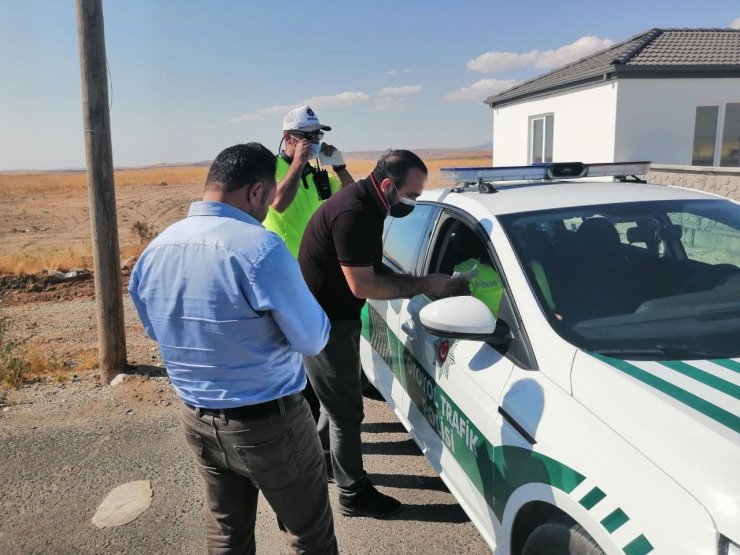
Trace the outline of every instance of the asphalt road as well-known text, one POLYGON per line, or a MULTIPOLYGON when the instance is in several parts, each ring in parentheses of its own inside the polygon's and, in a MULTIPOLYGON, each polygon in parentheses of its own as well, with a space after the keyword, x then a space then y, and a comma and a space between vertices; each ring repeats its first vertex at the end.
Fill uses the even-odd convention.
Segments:
MULTIPOLYGON (((42 390, 35 405, 13 407, 0 415, 0 553, 7 555, 38 553, 49 554, 205 554, 202 487, 178 426, 176 403, 147 410, 142 406, 132 412, 118 402, 110 388, 98 388, 91 393, 101 398, 88 401, 87 393, 52 404, 42 390), (132 480, 150 480, 154 494, 150 508, 131 523, 115 528, 97 529, 90 521, 101 500, 116 486, 132 480)), ((373 553, 393 554, 402 553, 490 553, 487 545, 384 402, 366 398, 366 417, 363 429, 365 463, 371 478, 380 489, 400 499, 406 506, 392 521, 343 517, 336 509, 336 488, 330 485, 340 552, 350 554, 373 553)), ((284 544, 271 510, 261 497, 258 511, 257 534, 258 553, 285 553, 284 544)))

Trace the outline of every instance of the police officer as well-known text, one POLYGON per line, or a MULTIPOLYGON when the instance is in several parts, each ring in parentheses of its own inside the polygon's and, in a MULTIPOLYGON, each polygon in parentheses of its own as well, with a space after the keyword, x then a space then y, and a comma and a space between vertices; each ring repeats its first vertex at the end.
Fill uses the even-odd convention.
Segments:
POLYGON ((343 186, 351 184, 354 180, 346 168, 341 153, 334 146, 321 142, 325 131, 330 131, 332 127, 321 124, 315 112, 308 106, 300 106, 287 113, 283 122, 283 147, 278 156, 276 173, 277 187, 275 197, 264 223, 265 227, 279 235, 285 242, 290 252, 296 257, 308 221, 324 200, 343 186), (330 160, 335 176, 308 162, 319 158, 320 154, 330 160))

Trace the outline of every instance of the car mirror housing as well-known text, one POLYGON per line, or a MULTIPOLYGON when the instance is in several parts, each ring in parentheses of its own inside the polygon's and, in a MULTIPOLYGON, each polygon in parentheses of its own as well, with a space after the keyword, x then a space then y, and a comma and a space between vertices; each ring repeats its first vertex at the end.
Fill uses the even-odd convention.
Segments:
POLYGON ((496 319, 486 305, 482 301, 471 296, 459 296, 441 299, 426 305, 419 313, 420 321, 425 330, 434 335, 447 338, 475 340, 485 340, 493 335, 496 325, 496 319))

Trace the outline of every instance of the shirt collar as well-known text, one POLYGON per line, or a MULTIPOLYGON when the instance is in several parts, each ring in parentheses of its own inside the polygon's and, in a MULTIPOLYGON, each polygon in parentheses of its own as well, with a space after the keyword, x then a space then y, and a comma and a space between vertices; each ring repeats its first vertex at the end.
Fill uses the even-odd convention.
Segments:
POLYGON ((198 201, 191 203, 190 208, 188 213, 188 217, 199 216, 205 216, 226 217, 235 219, 249 224, 262 226, 262 224, 253 217, 245 212, 231 205, 225 203, 210 201, 198 201))
POLYGON ((372 183, 370 177, 363 179, 359 180, 358 183, 363 190, 373 198, 379 210, 384 217, 389 213, 385 205, 381 199, 378 195, 378 193, 372 183))

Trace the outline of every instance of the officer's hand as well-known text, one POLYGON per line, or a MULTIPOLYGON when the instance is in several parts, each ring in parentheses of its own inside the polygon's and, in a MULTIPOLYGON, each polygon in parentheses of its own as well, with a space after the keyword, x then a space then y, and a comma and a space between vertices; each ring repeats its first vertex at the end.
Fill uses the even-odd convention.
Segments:
POLYGON ((432 273, 424 277, 425 283, 425 292, 433 297, 439 298, 443 298, 455 295, 464 281, 459 278, 453 278, 449 275, 438 273, 432 273))
POLYGON ((329 156, 330 156, 335 152, 338 150, 335 146, 328 144, 324 142, 321 146, 321 151, 324 155, 329 156))
POLYGON ((305 165, 309 161, 311 154, 311 141, 304 139, 302 139, 295 143, 294 161, 303 165, 305 165))

